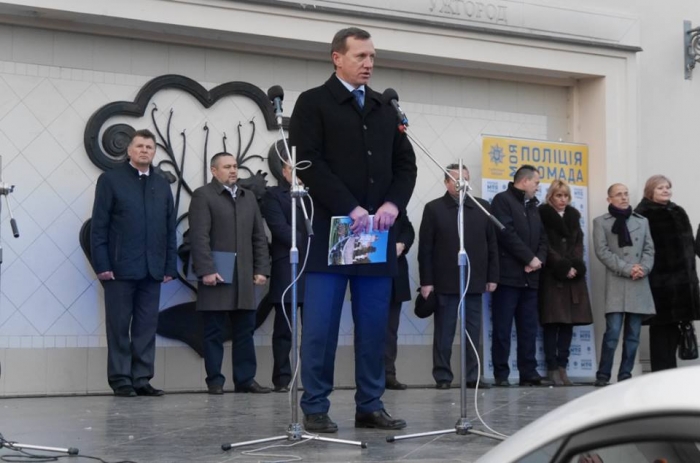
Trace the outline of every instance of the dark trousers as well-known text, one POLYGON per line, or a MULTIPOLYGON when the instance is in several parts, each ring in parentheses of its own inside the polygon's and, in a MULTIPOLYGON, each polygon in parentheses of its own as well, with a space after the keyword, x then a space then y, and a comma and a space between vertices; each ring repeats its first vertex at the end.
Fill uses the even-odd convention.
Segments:
POLYGON ((670 324, 650 325, 649 332, 651 371, 659 371, 677 367, 677 352, 680 334, 678 323, 670 324))
POLYGON ((494 376, 496 380, 506 380, 510 373, 509 360, 512 324, 515 319, 517 338, 517 363, 520 379, 525 380, 538 377, 536 357, 536 338, 538 327, 538 293, 536 289, 515 287, 499 285, 493 294, 492 303, 492 319, 493 323, 492 358, 494 369, 494 376))
POLYGON ((140 280, 114 280, 104 281, 105 318, 108 352, 107 366, 109 386, 113 389, 130 385, 136 388, 145 387, 154 375, 155 342, 158 319, 161 282, 148 277, 140 280))
POLYGON ((254 310, 234 310, 230 311, 202 311, 204 330, 204 353, 205 367, 207 375, 206 382, 208 386, 219 385, 223 386, 225 378, 221 371, 224 353, 224 344, 226 332, 226 319, 230 318, 232 329, 232 362, 233 380, 235 388, 246 388, 251 384, 255 377, 257 367, 253 337, 256 314, 254 310))
MULTIPOLYGON (((451 367, 451 357, 459 313, 459 294, 437 294, 438 305, 434 314, 433 359, 432 373, 436 383, 452 383, 454 376, 451 367)), ((480 339, 481 317, 481 308, 482 298, 481 294, 466 294, 465 299, 465 321, 467 332, 478 350, 480 339)), ((467 345, 462 347, 466 349, 466 381, 476 381, 478 376, 478 366, 476 354, 467 340, 467 345)))
POLYGON ((549 370, 556 370, 559 368, 567 368, 573 333, 573 325, 569 324, 555 323, 543 324, 543 336, 544 350, 547 368, 549 370))
POLYGON ((291 303, 285 303, 285 311, 282 310, 282 304, 279 303, 275 305, 275 314, 272 338, 273 364, 272 381, 274 386, 281 387, 288 386, 291 380, 292 371, 291 370, 290 354, 292 343, 292 337, 290 328, 291 322, 291 303))
POLYGON ((386 343, 384 352, 385 376, 396 378, 396 369, 395 364, 397 356, 398 346, 398 330, 401 312, 402 304, 401 302, 391 302, 389 309, 389 313, 386 336, 386 343))
POLYGON ((352 300, 352 314, 354 325, 355 378, 357 388, 355 398, 357 413, 370 413, 384 408, 381 398, 385 388, 384 356, 380 354, 384 349, 392 280, 388 277, 355 276, 316 272, 307 274, 304 301, 302 338, 301 345, 301 377, 304 388, 300 406, 306 415, 329 412, 330 404, 328 398, 333 389, 334 369, 342 307, 349 281, 352 300))

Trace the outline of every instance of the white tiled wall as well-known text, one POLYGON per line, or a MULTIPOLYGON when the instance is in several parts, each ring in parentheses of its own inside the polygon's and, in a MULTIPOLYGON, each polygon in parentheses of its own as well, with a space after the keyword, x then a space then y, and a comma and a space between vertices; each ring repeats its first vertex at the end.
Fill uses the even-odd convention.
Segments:
MULTIPOLYGON (((285 87, 285 114, 289 115, 299 93, 326 80, 332 71, 330 64, 299 60, 8 26, 0 26, 0 153, 3 157, 3 180, 17 186, 10 198, 21 233, 19 240, 11 237, 5 206, 2 217, 3 260, 0 299, 0 360, 5 378, 0 378, 0 394, 79 392, 105 390, 103 293, 78 244, 78 230, 91 213, 95 182, 101 171, 89 161, 82 143, 86 121, 101 105, 118 100, 132 100, 142 85, 155 76, 170 73, 184 74, 208 88, 223 82, 238 80, 252 83, 264 90, 275 83, 285 87), (47 386, 48 377, 61 384, 47 386), (55 374, 64 363, 66 373, 55 374)), ((569 140, 568 89, 500 81, 378 68, 371 86, 380 91, 390 86, 398 91, 411 123, 412 132, 444 165, 462 158, 472 171, 472 184, 479 195, 481 133, 569 140)), ((244 146, 251 133, 250 119, 257 121, 257 132, 249 154, 265 155, 279 134, 267 131, 257 107, 247 99, 229 96, 207 111, 193 97, 181 91, 167 90, 155 96, 157 124, 164 132, 170 108, 174 108, 172 142, 178 161, 182 151, 182 130, 187 134, 187 158, 183 175, 194 189, 202 185, 203 122, 210 128, 209 156, 222 150, 222 136, 226 133, 228 150, 235 152, 238 146, 236 127, 240 122, 244 146)), ((160 379, 179 389, 202 385, 200 361, 176 341, 158 339, 164 361, 157 368, 160 379), (184 355, 195 374, 187 384, 177 384, 178 359, 184 355)), ((417 231, 424 203, 443 194, 442 174, 421 152, 417 152, 419 171, 417 187, 408 212, 417 231)), ((400 326, 399 343, 428 346, 432 341, 432 322, 415 318, 406 303, 400 326)), ((163 286, 161 309, 193 299, 193 294, 178 282, 163 286)), ((343 314, 340 344, 352 345, 352 321, 348 310, 343 314)), ((117 118, 107 123, 126 122, 137 128, 152 127, 149 110, 141 120, 117 118)), ((257 333, 256 346, 270 345, 271 321, 257 333)), ((412 285, 417 286, 416 250, 409 253, 412 285)), ((267 171, 266 162, 256 161, 248 165, 253 170, 267 171)), ((189 200, 184 194, 179 212, 185 212, 189 200)), ((164 159, 163 151, 158 153, 156 161, 164 159)))

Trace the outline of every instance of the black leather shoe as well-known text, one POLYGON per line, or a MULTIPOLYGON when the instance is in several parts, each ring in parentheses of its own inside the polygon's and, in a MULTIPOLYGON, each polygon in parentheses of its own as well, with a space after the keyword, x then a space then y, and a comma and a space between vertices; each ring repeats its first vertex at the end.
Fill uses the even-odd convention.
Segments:
POLYGON ((224 393, 223 386, 221 385, 212 385, 208 386, 208 394, 215 395, 223 395, 224 393))
POLYGON ((166 395, 164 391, 153 387, 149 384, 145 384, 147 385, 139 388, 135 388, 135 391, 138 396, 161 396, 166 395))
MULTIPOLYGON (((478 388, 481 389, 490 389, 491 385, 487 383, 481 382, 483 381, 478 381, 478 388)), ((471 389, 475 389, 477 385, 477 381, 467 381, 466 384, 467 388, 471 389)))
POLYGON ((597 387, 604 387, 608 385, 608 381, 604 379, 596 379, 594 383, 594 386, 597 387))
POLYGON ((436 389, 445 390, 450 389, 451 387, 451 383, 449 382, 437 382, 435 386, 436 389))
POLYGON ((356 413, 355 418, 355 428, 371 428, 391 430, 396 430, 406 428, 406 421, 401 419, 394 419, 383 409, 368 413, 356 413))
POLYGON ((385 382, 385 387, 386 389, 395 390, 405 390, 407 389, 407 385, 400 382, 394 377, 387 377, 386 381, 385 382))
POLYGON ((275 385, 273 389, 274 392, 279 393, 286 393, 290 391, 290 390, 289 386, 285 385, 275 385))
POLYGON ((554 386, 554 382, 550 380, 538 376, 533 378, 525 379, 520 379, 519 384, 521 386, 529 387, 536 386, 554 386))
POLYGON ((503 387, 507 388, 511 386, 511 385, 507 379, 495 379, 494 383, 494 387, 503 387))
POLYGON ((136 392, 132 386, 119 386, 121 387, 117 387, 114 391, 114 395, 118 397, 136 397, 137 393, 136 392))
POLYGON ((271 388, 260 386, 254 379, 248 386, 244 387, 236 387, 234 391, 236 393, 269 393, 273 390, 269 389, 271 388))
POLYGON ((316 433, 334 433, 338 431, 338 427, 336 423, 331 420, 327 413, 321 413, 319 414, 315 414, 305 415, 303 421, 304 427, 307 432, 316 433))

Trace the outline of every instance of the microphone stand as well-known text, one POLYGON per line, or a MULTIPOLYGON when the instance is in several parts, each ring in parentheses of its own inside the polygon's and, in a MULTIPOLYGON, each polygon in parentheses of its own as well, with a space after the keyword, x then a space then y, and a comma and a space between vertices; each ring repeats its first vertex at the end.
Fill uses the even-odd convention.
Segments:
MULTIPOLYGON (((290 256, 291 278, 291 321, 292 349, 291 366, 293 373, 290 391, 291 397, 291 420, 285 435, 276 436, 237 443, 226 443, 221 446, 222 450, 226 451, 234 448, 263 443, 285 440, 295 442, 303 440, 316 440, 333 443, 357 446, 367 448, 366 442, 345 440, 320 436, 306 432, 299 421, 298 404, 298 336, 297 269, 299 258, 299 252, 297 246, 297 201, 300 202, 305 217, 308 237, 313 236, 313 232, 304 203, 303 197, 308 195, 307 189, 299 184, 297 176, 296 147, 292 147, 290 159, 292 169, 292 180, 290 189, 291 201, 291 239, 290 256)), ((281 123, 281 112, 277 120, 286 152, 290 153, 281 123)))
POLYGON ((467 344, 465 296, 466 292, 466 273, 469 260, 464 245, 464 221, 463 216, 465 196, 469 197, 473 203, 501 230, 505 227, 469 193, 469 185, 462 177, 463 164, 460 159, 458 178, 453 177, 408 130, 408 121, 401 110, 399 130, 406 134, 410 141, 421 149, 435 165, 439 167, 445 174, 455 182, 456 188, 459 193, 458 224, 458 233, 460 246, 457 257, 460 270, 460 298, 459 307, 460 329, 460 368, 461 372, 460 393, 460 417, 453 428, 398 436, 387 436, 386 441, 390 443, 403 440, 426 436, 433 436, 454 433, 461 435, 473 434, 498 440, 505 440, 501 436, 473 429, 473 426, 467 418, 467 402, 466 383, 467 379, 466 356, 466 348, 472 347, 467 344))
MULTIPOLYGON (((21 451, 26 449, 53 452, 64 453, 70 455, 79 455, 79 449, 73 447, 67 448, 61 448, 24 444, 6 440, 0 433, 0 449, 4 448, 15 451, 21 451)), ((8 210, 8 214, 10 218, 10 223, 14 238, 18 238, 20 236, 16 220, 13 216, 9 201, 9 196, 14 190, 15 186, 2 182, 2 157, 0 154, 0 195, 5 197, 8 210)), ((3 250, 0 243, 0 267, 3 262, 3 250)), ((0 201, 0 213, 3 205, 0 201)), ((0 366, 0 375, 1 373, 1 364, 0 366)), ((1 234, 1 226, 0 228, 0 236, 1 234)), ((3 278, 0 275, 0 280, 3 278)))

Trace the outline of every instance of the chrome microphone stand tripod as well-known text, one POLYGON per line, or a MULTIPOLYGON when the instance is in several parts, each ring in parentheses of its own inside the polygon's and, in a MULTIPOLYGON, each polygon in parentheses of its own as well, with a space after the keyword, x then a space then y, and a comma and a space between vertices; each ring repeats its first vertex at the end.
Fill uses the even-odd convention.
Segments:
POLYGON ((464 245, 464 221, 463 217, 465 196, 468 196, 474 204, 478 206, 489 218, 500 231, 505 227, 470 194, 468 182, 462 178, 463 162, 459 162, 458 179, 450 174, 411 133, 408 129, 408 120, 398 104, 398 96, 391 88, 384 92, 384 97, 392 104, 397 111, 400 121, 399 130, 405 133, 411 142, 423 151, 433 163, 437 166, 450 178, 455 182, 456 188, 459 193, 458 221, 457 230, 459 238, 458 263, 460 271, 460 291, 459 308, 460 330, 460 370, 461 375, 460 388, 460 417, 453 428, 398 436, 387 436, 386 441, 392 443, 397 441, 426 436, 433 436, 454 433, 461 435, 473 434, 498 440, 505 440, 501 436, 473 429, 473 426, 467 417, 467 402, 466 383, 467 379, 466 354, 466 349, 471 347, 467 343, 465 295, 467 287, 466 276, 469 261, 464 245))
POLYGON ((268 96, 275 106, 276 114, 279 128, 284 145, 292 170, 292 180, 290 188, 291 202, 291 238, 290 257, 291 279, 291 325, 292 345, 291 368, 293 373, 290 391, 291 397, 291 420, 285 435, 276 436, 237 443, 227 443, 222 445, 222 450, 229 450, 234 448, 270 442, 286 440, 295 442, 303 440, 316 440, 340 444, 354 445, 363 448, 367 447, 366 442, 339 439, 324 437, 306 432, 299 421, 298 390, 298 318, 297 269, 299 261, 299 252, 297 246, 297 200, 301 204, 306 220, 307 234, 310 238, 313 234, 304 204, 303 197, 308 196, 308 191, 298 183, 297 176, 296 146, 290 152, 282 126, 282 114, 281 103, 283 96, 282 88, 277 85, 268 89, 268 96))
MULTIPOLYGON (((79 449, 73 447, 67 448, 61 448, 24 444, 6 440, 0 433, 0 449, 4 448, 15 451, 32 450, 63 453, 70 455, 79 455, 79 449)), ((18 238, 20 236, 16 220, 13 216, 9 201, 9 196, 14 190, 15 186, 2 182, 2 156, 0 156, 0 195, 4 196, 7 205, 11 228, 14 238, 18 238)), ((3 262, 3 250, 0 240, 0 267, 3 262)), ((1 214, 2 204, 0 201, 0 212, 1 214)), ((0 228, 0 237, 1 235, 1 226, 0 228)), ((0 375, 1 373, 1 364, 0 366, 0 375)))

